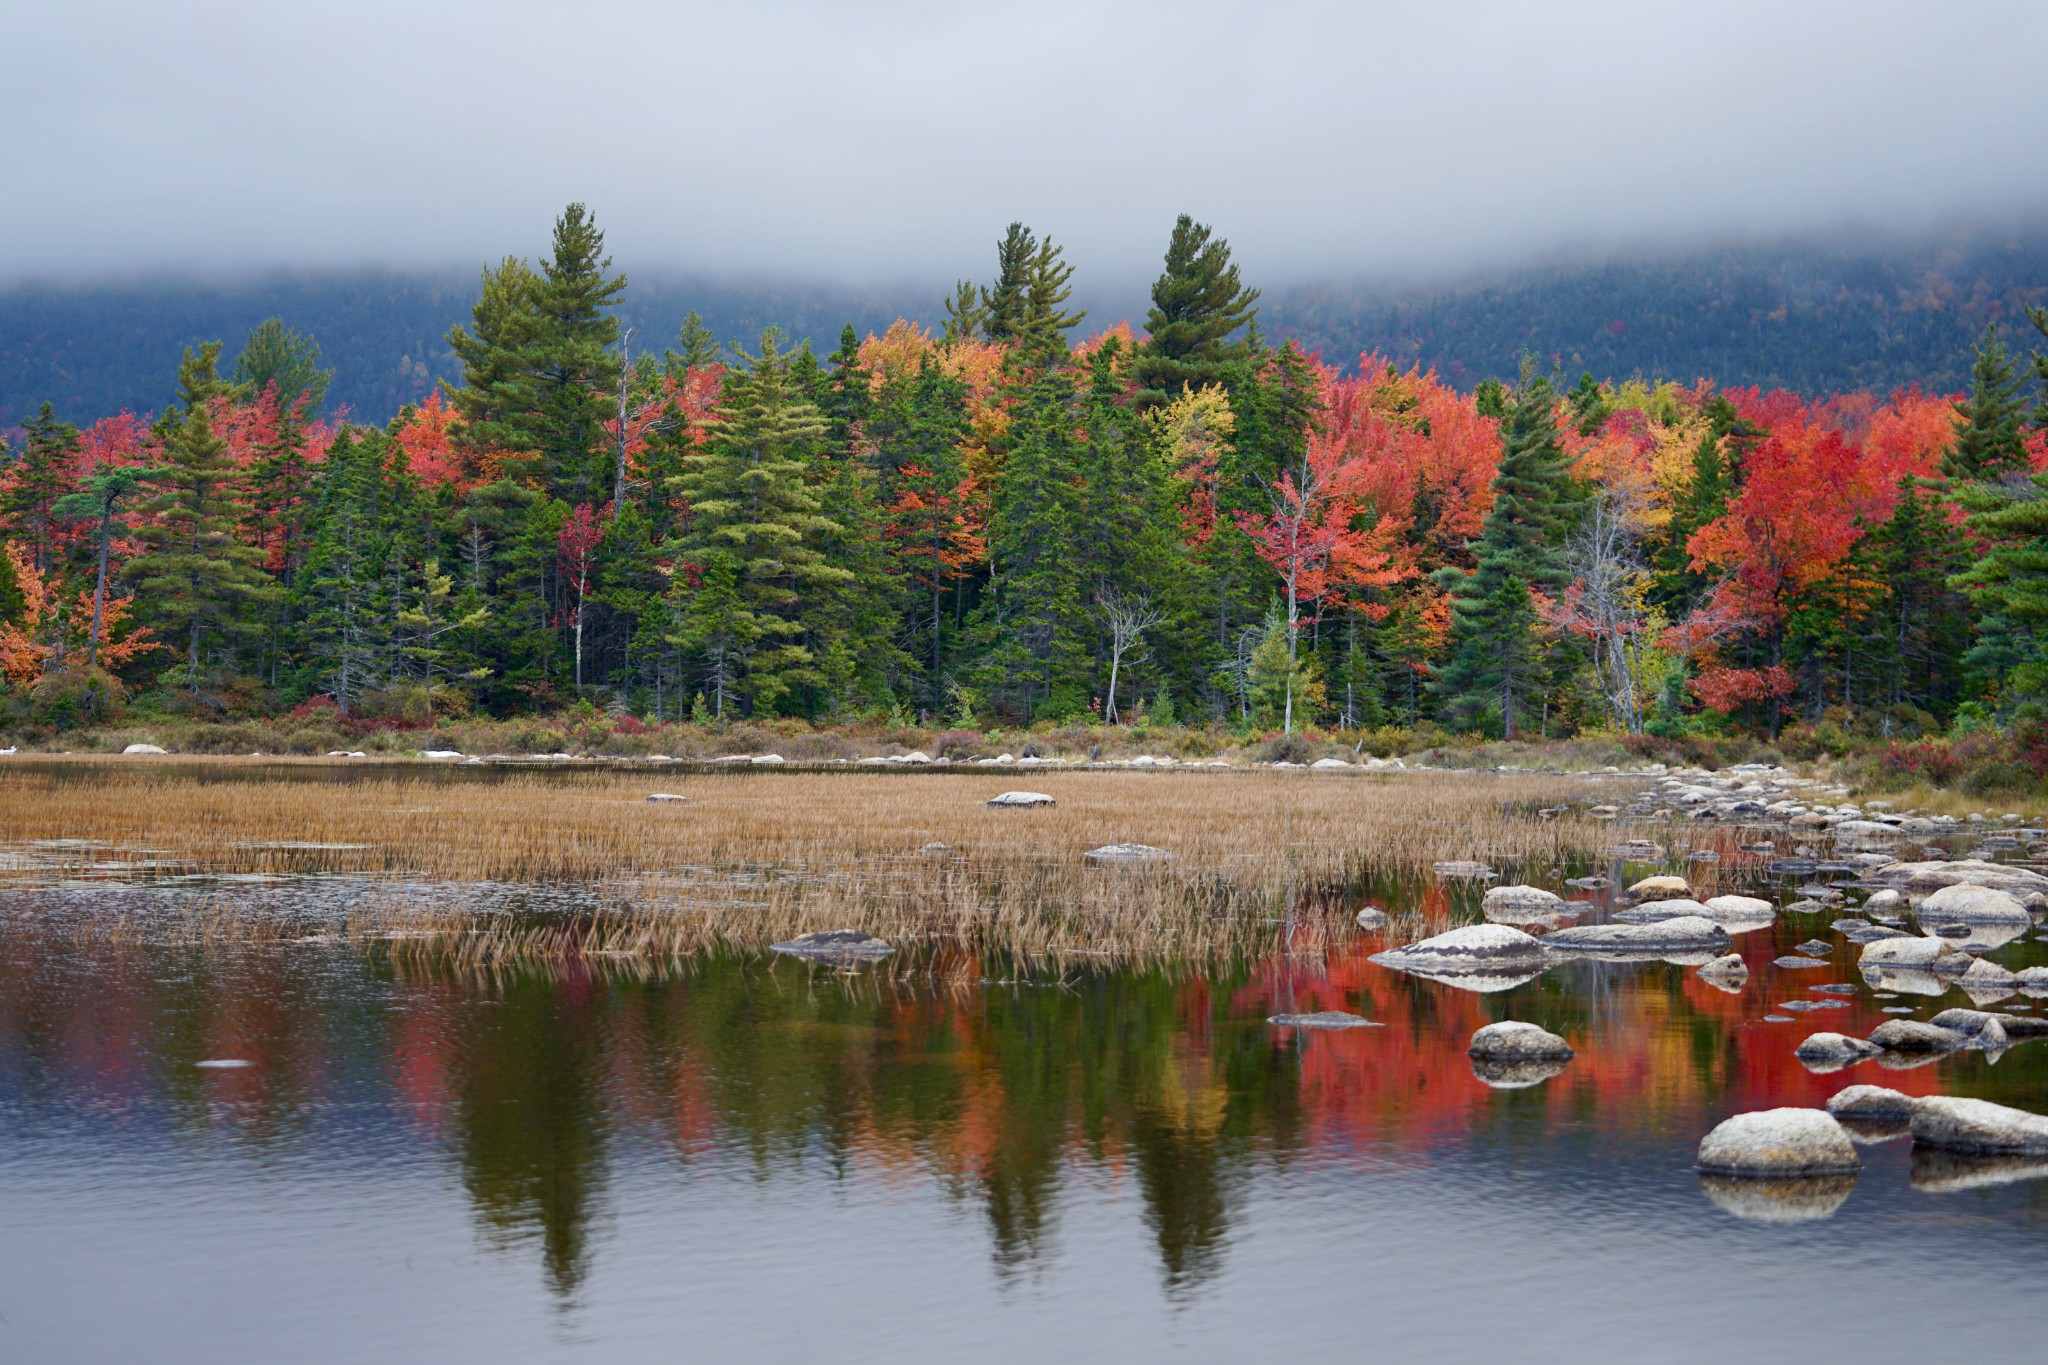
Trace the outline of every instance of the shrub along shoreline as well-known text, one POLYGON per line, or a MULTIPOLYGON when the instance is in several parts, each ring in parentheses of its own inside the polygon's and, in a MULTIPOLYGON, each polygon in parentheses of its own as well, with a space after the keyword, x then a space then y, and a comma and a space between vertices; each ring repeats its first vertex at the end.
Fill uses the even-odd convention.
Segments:
POLYGON ((683 722, 649 723, 582 707, 547 717, 447 719, 430 726, 340 721, 332 714, 210 721, 170 718, 72 730, 20 726, 0 729, 0 747, 24 756, 118 754, 130 744, 151 744, 178 755, 308 757, 347 752, 373 758, 404 758, 430 751, 501 757, 695 761, 774 754, 794 764, 915 756, 950 764, 1001 757, 1117 762, 1148 756, 1182 763, 1224 761, 1236 768, 1286 762, 1397 760, 1411 768, 1579 773, 1694 767, 1715 770, 1742 763, 1778 763, 1843 784, 1860 795, 1906 795, 1936 807, 1974 799, 2018 806, 2048 803, 2048 732, 1996 731, 1897 742, 1804 726, 1788 727, 1775 746, 1744 735, 1670 737, 1592 732, 1566 739, 1502 741, 1424 726, 1349 730, 1249 731, 1214 725, 1050 725, 985 730, 877 722, 817 726, 795 719, 704 725, 683 722))

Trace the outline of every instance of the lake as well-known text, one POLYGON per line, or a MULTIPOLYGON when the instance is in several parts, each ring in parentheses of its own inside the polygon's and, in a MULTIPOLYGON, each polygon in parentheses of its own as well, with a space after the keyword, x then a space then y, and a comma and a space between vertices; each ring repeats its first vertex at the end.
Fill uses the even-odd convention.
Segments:
MULTIPOLYGON (((1799 1221, 1756 1221, 1711 1198, 1691 1164, 1699 1137, 1723 1116, 1768 1105, 1814 1105, 1857 1081, 2048 1109, 2048 1045, 1813 1075, 1791 1055, 1810 1030, 1865 1033, 1899 1009, 1923 1019, 1963 997, 1877 996, 1822 911, 1737 938, 1753 976, 1733 995, 1674 963, 1570 963, 1505 992, 1478 994, 1371 965, 1383 937, 1363 932, 1224 966, 1050 967, 929 949, 850 973, 763 954, 719 953, 671 964, 581 961, 466 973, 333 942, 171 941, 99 930, 114 899, 141 925, 186 889, 8 891, 0 916, 0 1356, 22 1360, 1188 1359, 1716 1360, 1812 1350, 1881 1361, 2022 1353, 2031 1334, 1991 1301, 2048 1248, 2048 1183, 1914 1155, 1909 1139, 1863 1148, 1866 1168, 1837 1208, 1794 1207, 1799 1221), (1532 1020, 1569 1037, 1579 1053, 1556 1077, 1518 1090, 1488 1087, 1463 1054, 1473 1029, 1499 1018, 1532 1020), (1271 1028, 1269 1014, 1351 1009, 1381 1026, 1330 1033, 1271 1028), (1770 965, 1816 933, 1836 946, 1820 970, 1770 965), (1778 1001, 1845 999, 1782 1025, 1762 1021, 1778 1001)), ((346 883, 211 890, 229 895, 347 899, 346 883)), ((2045 960, 2029 939, 1999 951, 2008 967, 2045 960)))

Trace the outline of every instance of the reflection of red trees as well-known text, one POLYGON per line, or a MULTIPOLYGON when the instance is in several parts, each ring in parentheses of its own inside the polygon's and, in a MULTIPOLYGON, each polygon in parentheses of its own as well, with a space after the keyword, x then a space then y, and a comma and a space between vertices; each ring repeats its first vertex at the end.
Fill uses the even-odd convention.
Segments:
MULTIPOLYGON (((1382 940, 1353 934, 1325 952, 1272 958, 1228 991, 1192 974, 1160 993, 1152 1032, 1102 1040, 1112 1016, 1053 1015, 966 970, 941 974, 942 987, 873 985, 873 996, 845 1006, 847 1031, 797 1035, 786 1056, 820 1079, 814 1101, 789 1122, 834 1135, 852 1161, 880 1178, 994 1184, 1029 1150, 1120 1174, 1131 1162, 1133 1112, 1206 1136, 1219 1132, 1242 1096, 1242 1060, 1267 1048, 1290 1086, 1297 1127, 1253 1110, 1250 1136, 1334 1151, 1366 1151, 1392 1144, 1418 1154, 1482 1128, 1504 1105, 1543 1112, 1551 1125, 1614 1136, 1700 1131, 1725 1113, 1783 1104, 1818 1105, 1847 1084, 1876 1083, 1923 1095, 1955 1079, 1948 1065, 1893 1072, 1870 1064, 1816 1076, 1792 1056, 1798 1040, 1820 1029, 1864 1035, 1887 1017, 1867 992, 1782 1025, 1761 1022, 1777 1001, 1821 998, 1813 984, 1854 980, 1854 948, 1840 948, 1828 971, 1782 970, 1771 962, 1808 931, 1783 925, 1737 937, 1752 979, 1738 996, 1708 987, 1691 969, 1653 963, 1592 1004, 1548 977, 1505 994, 1477 995, 1380 968, 1367 961, 1382 940), (1497 1018, 1525 1018, 1562 1032, 1580 1053, 1563 1073, 1531 1091, 1495 1092, 1474 1077, 1464 1053, 1473 1030, 1497 1018), (1321 1010, 1358 1011, 1381 1027, 1337 1032, 1261 1031, 1267 1014, 1321 1010), (891 1096, 889 1069, 907 1062, 942 1073, 915 1105, 891 1096), (1089 1099, 1077 1069, 1084 1054, 1113 1069, 1109 1111, 1089 1099), (1041 1051, 1069 1067, 1017 1089, 1041 1051), (1031 1036, 1038 1026, 1067 1030, 1056 1038, 1031 1036)), ((191 973, 164 973, 161 954, 123 943, 91 947, 10 931, 0 962, 0 1067, 14 1089, 29 1068, 114 1115, 206 1103, 227 1123, 256 1131, 333 1094, 341 1051, 380 1053, 392 1100, 425 1141, 442 1140, 467 1068, 517 1063, 489 1057, 471 983, 429 979, 389 983, 389 1008, 366 1017, 359 997, 325 991, 319 953, 195 954, 191 973), (247 1070, 196 1072, 190 1064, 214 1056, 253 1061, 247 1070), (89 987, 75 974, 90 961, 89 987)), ((736 1137, 751 1119, 733 1109, 732 1092, 764 1078, 724 1073, 702 1035, 687 981, 621 985, 573 968, 553 979, 551 1007, 587 1041, 604 1108, 615 1128, 662 1135, 684 1153, 736 1137)))

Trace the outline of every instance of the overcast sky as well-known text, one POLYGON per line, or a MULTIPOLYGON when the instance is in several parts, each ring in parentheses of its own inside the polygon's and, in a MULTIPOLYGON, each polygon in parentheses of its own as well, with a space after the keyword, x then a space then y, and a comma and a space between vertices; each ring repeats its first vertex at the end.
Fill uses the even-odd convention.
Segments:
POLYGON ((190 0, 20 0, 0 7, 6 114, 0 117, 0 279, 358 265, 447 266, 545 250, 547 224, 568 199, 589 202, 623 266, 870 283, 986 275, 1002 225, 1018 217, 1059 240, 1093 287, 1150 276, 1177 211, 1213 222, 1257 281, 1452 271, 1475 263, 1841 228, 1923 229, 2048 211, 2048 5, 2039 0, 1782 0, 1692 4, 1434 0, 1376 3, 850 0, 557 0, 190 0))

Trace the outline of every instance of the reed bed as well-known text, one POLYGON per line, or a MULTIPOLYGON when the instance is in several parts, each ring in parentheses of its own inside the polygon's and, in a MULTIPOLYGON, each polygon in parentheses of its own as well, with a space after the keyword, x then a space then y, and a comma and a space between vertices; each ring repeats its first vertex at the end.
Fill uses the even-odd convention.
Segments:
POLYGON ((1539 875, 1614 840, 1615 828, 1572 812, 1547 818, 1538 810, 1611 790, 1597 779, 1537 775, 1087 771, 996 773, 498 771, 463 780, 416 767, 350 770, 345 781, 218 764, 148 765, 128 760, 0 772, 0 845, 60 859, 74 876, 146 857, 152 868, 201 869, 210 874, 357 874, 383 888, 348 917, 347 937, 403 958, 429 954, 463 968, 574 957, 619 962, 681 957, 715 948, 750 949, 817 929, 858 928, 895 942, 1000 950, 1023 960, 1192 958, 1286 946, 1314 952, 1374 878, 1424 876, 1433 862, 1467 858, 1539 875), (492 913, 408 891, 425 883, 577 886, 585 908, 571 915, 492 913), (1148 844, 1173 855, 1161 862, 1098 867, 1083 854, 1110 842, 1148 844), (1021 786, 1057 797, 1050 809, 989 809, 988 797, 1021 786), (689 799, 649 803, 656 789, 689 799))

